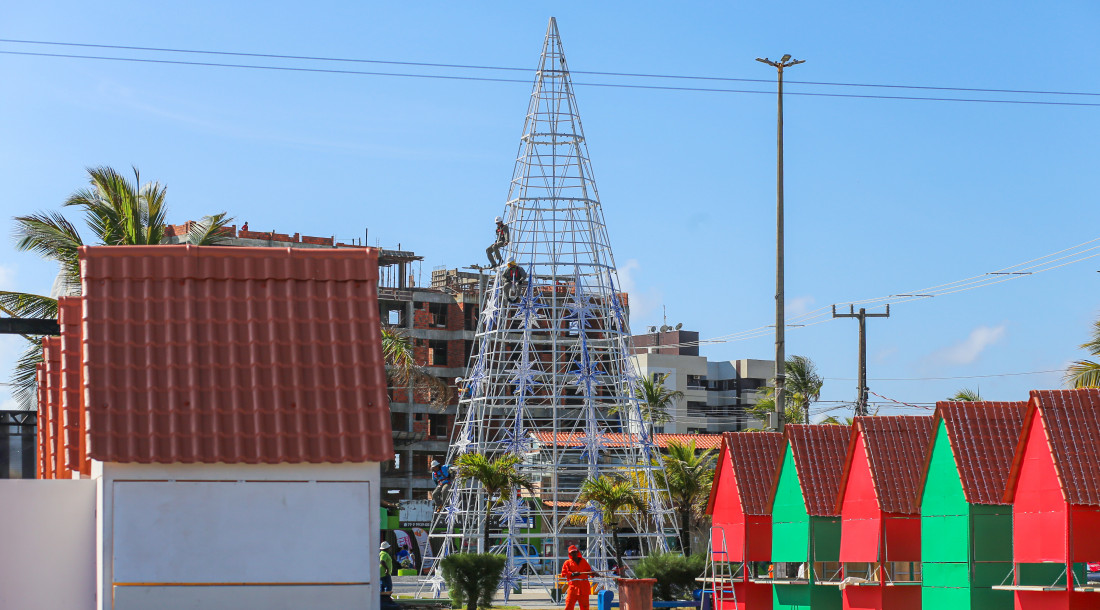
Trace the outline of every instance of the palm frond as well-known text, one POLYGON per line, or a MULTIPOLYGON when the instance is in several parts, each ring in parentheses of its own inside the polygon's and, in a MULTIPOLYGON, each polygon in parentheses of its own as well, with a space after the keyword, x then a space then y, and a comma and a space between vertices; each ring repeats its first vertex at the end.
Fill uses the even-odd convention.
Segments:
POLYGON ((225 230, 234 219, 228 216, 224 211, 210 216, 206 216, 202 220, 192 223, 188 233, 188 242, 195 245, 215 245, 228 239, 230 235, 225 230))
POLYGON ((1093 322, 1092 334, 1091 339, 1080 345, 1081 348, 1086 350, 1091 356, 1100 356, 1100 319, 1093 322))
POLYGON ((28 338, 27 345, 24 351, 17 360, 11 376, 12 392, 18 409, 29 411, 37 410, 37 365, 43 361, 43 352, 39 338, 28 338))
POLYGON ((955 393, 955 394, 948 398, 948 400, 953 401, 967 402, 972 401, 982 401, 981 396, 977 390, 966 388, 962 388, 955 393))
POLYGON ((26 293, 6 291, 0 291, 0 312, 12 317, 29 318, 58 318, 58 307, 57 300, 52 298, 26 293))
POLYGON ((1076 361, 1069 365, 1064 376, 1065 381, 1074 388, 1095 388, 1100 387, 1100 363, 1089 360, 1076 361))
POLYGON ((79 281, 79 267, 78 250, 83 244, 79 232, 65 217, 58 213, 38 213, 15 218, 16 226, 15 233, 17 250, 33 252, 44 258, 58 262, 66 276, 75 281, 79 281))

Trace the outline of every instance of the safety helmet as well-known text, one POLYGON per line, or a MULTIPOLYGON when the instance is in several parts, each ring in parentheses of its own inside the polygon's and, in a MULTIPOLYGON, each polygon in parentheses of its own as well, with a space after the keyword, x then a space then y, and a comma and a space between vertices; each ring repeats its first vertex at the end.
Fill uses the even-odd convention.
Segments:
POLYGON ((439 461, 435 460, 433 460, 430 466, 433 468, 441 466, 441 464, 439 461))
POLYGON ((571 554, 575 552, 579 553, 579 548, 575 545, 570 545, 568 548, 568 553, 571 554))
POLYGON ((498 223, 502 223, 503 221, 502 217, 498 216, 495 217, 495 222, 498 223))
POLYGON ((390 544, 386 541, 382 541, 380 545, 380 550, 384 550, 390 548, 390 544))
POLYGON ((507 266, 509 267, 513 267, 517 265, 518 264, 514 261, 516 260, 510 260, 507 262, 507 266))

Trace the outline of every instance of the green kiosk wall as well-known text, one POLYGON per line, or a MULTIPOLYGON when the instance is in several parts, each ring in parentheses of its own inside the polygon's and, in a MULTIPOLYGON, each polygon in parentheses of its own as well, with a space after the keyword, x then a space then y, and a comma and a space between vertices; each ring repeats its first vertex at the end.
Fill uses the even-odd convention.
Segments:
POLYGON ((794 574, 776 574, 773 582, 773 609, 778 610, 825 609, 841 609, 843 605, 840 590, 835 584, 821 584, 840 577, 830 573, 816 573, 815 564, 827 572, 835 572, 839 554, 841 527, 835 504, 850 433, 849 427, 832 425, 787 425, 785 429, 788 440, 780 466, 772 507, 772 562, 778 567, 784 563, 797 570, 794 574), (802 564, 800 568, 789 564, 802 564))
POLYGON ((1000 501, 1022 425, 1025 402, 983 402, 942 402, 937 404, 936 423, 921 501, 922 571, 922 603, 925 608, 994 610, 1000 608, 1013 609, 1013 592, 992 590, 993 586, 1011 582, 1012 560, 1012 507, 1000 501))

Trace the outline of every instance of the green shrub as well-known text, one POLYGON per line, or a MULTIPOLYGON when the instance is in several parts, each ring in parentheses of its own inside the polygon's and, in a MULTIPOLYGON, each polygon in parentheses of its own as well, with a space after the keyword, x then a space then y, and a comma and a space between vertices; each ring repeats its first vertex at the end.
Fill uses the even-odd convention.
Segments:
POLYGON ((694 579, 701 576, 705 568, 705 554, 696 554, 686 557, 679 554, 667 553, 647 556, 637 563, 634 570, 638 578, 653 578, 657 580, 654 590, 654 598, 659 601, 674 601, 685 600, 690 601, 693 590, 699 587, 694 579))
POLYGON ((487 609, 491 607, 493 597, 499 584, 506 561, 505 556, 496 554, 456 553, 447 556, 440 562, 444 579, 447 585, 450 598, 454 605, 461 608, 465 606, 467 610, 487 609))

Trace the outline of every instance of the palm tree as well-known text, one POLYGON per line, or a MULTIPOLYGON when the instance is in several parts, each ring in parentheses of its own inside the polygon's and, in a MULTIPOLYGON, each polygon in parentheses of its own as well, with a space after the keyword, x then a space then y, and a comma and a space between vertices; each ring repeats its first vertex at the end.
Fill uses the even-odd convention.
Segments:
MULTIPOLYGON (((785 406, 784 420, 789 423, 809 423, 809 415, 810 405, 819 399, 824 381, 812 360, 804 356, 794 355, 787 359, 785 366, 787 402, 785 406)), ((749 408, 750 413, 759 419, 766 420, 769 413, 775 410, 774 395, 774 387, 767 387, 762 390, 763 396, 757 403, 749 408)))
POLYGON ((414 347, 412 341, 405 332, 396 327, 383 325, 381 329, 382 344, 384 361, 387 366, 387 378, 394 385, 410 386, 411 392, 427 394, 431 405, 442 408, 449 404, 454 396, 454 389, 443 380, 430 374, 427 370, 416 362, 414 347))
POLYGON ((695 441, 691 440, 686 444, 670 442, 663 460, 664 470, 655 470, 660 487, 668 490, 672 506, 677 510, 681 518, 680 538, 684 556, 690 554, 692 518, 703 516, 709 496, 714 475, 716 457, 713 448, 697 454, 695 441))
MULTIPOLYGON (((98 245, 155 245, 163 242, 166 225, 165 187, 157 182, 141 184, 140 173, 134 167, 134 182, 130 181, 110 167, 87 168, 91 186, 75 191, 62 206, 80 208, 84 213, 85 221, 98 245)), ((12 317, 57 318, 56 296, 79 295, 81 290, 78 251, 85 243, 75 226, 59 212, 41 212, 16 218, 16 246, 18 250, 35 252, 47 259, 58 262, 60 269, 51 297, 15 292, 0 292, 0 311, 12 317)), ((40 337, 25 336, 30 345, 18 361, 12 379, 16 401, 23 409, 33 409, 35 401, 35 367, 41 360, 40 337)), ((190 243, 198 245, 213 245, 226 238, 222 230, 233 220, 220 212, 193 224, 188 235, 190 243)))
MULTIPOLYGON (((618 524, 622 518, 636 514, 644 517, 649 514, 648 505, 638 485, 633 481, 621 476, 604 475, 594 479, 585 479, 577 498, 578 504, 594 504, 599 508, 600 522, 603 528, 611 530, 616 561, 621 574, 625 574, 625 565, 623 561, 618 536, 618 524)), ((585 512, 574 514, 569 520, 576 522, 586 522, 595 517, 592 513, 585 512)))
MULTIPOLYGON (((669 409, 675 402, 683 398, 684 392, 677 390, 669 390, 664 384, 670 374, 666 374, 640 378, 634 388, 634 397, 638 402, 647 434, 652 436, 654 425, 665 423, 673 419, 669 409)), ((610 409, 610 413, 615 414, 622 410, 621 405, 615 405, 610 409)))
POLYGON ((483 551, 487 552, 490 547, 489 523, 490 511, 493 506, 510 498, 521 488, 532 491, 533 483, 526 475, 519 472, 517 468, 521 461, 520 457, 514 454, 506 454, 491 460, 483 454, 473 453, 465 453, 459 457, 456 464, 457 470, 455 476, 458 481, 473 480, 479 482, 486 495, 484 521, 483 551))
POLYGON ((953 401, 960 401, 964 402, 975 401, 981 401, 982 399, 978 391, 967 388, 962 388, 946 400, 953 401))
POLYGON ((851 426, 854 421, 854 417, 845 417, 842 422, 837 416, 830 415, 821 421, 822 424, 840 425, 844 425, 851 426))
MULTIPOLYGON (((1100 387, 1100 364, 1092 360, 1081 360, 1073 362, 1067 369, 1063 379, 1074 388, 1100 387)), ((1079 347, 1087 350, 1090 356, 1100 357, 1100 320, 1093 322, 1092 337, 1079 347)))

